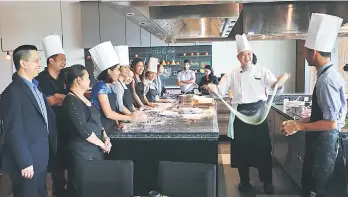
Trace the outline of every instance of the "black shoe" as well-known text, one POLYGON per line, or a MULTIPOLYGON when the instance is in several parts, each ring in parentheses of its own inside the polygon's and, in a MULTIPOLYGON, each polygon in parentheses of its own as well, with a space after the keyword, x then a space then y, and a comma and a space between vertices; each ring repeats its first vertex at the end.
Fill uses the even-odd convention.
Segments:
POLYGON ((249 192, 252 188, 252 184, 251 186, 250 182, 241 182, 238 187, 238 190, 241 192, 245 193, 249 192))
POLYGON ((274 186, 271 184, 264 184, 264 190, 265 194, 273 194, 274 190, 274 186))

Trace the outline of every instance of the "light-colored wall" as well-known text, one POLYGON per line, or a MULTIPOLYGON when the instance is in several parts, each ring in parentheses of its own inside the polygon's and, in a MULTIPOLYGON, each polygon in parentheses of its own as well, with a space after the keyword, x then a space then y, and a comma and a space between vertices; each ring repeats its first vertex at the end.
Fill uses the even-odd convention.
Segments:
MULTIPOLYGON (((36 45, 39 49, 43 49, 41 41, 43 37, 52 34, 63 34, 63 43, 67 59, 67 67, 77 63, 84 65, 84 48, 90 48, 100 43, 100 36, 102 41, 106 41, 111 40, 114 45, 120 45, 127 44, 130 46, 167 46, 163 41, 152 35, 127 19, 106 3, 100 3, 100 15, 101 33, 99 37, 98 2, 92 2, 62 1, 62 29, 61 26, 60 1, 35 1, 28 2, 24 1, 18 2, 4 1, 0 1, 0 36, 3 40, 3 49, 12 51, 21 44, 31 44, 36 45)), ((13 65, 12 60, 6 60, 6 52, 0 52, 0 94, 11 81, 11 77, 13 72, 13 65)), ((46 58, 41 51, 41 65, 43 70, 46 65, 46 58)), ((172 46, 194 45, 196 43, 185 43, 183 44, 178 43, 169 45, 172 46)), ((200 44, 211 44, 209 43, 197 43, 200 44)))
MULTIPOLYGON (((254 53, 257 55, 258 61, 257 66, 261 66, 266 68, 270 70, 276 77, 286 72, 290 73, 295 76, 296 72, 296 40, 269 40, 267 41, 250 41, 250 44, 254 53)), ((212 42, 212 62, 216 75, 220 77, 220 74, 229 72, 232 68, 240 65, 240 64, 236 56, 237 54, 236 44, 234 40, 229 42, 212 42)), ((287 83, 284 92, 289 93, 295 92, 295 78, 296 77, 291 77, 287 83)))
MULTIPOLYGON (((83 3, 62 1, 62 23, 63 28, 61 28, 60 2, 56 1, 46 2, 42 1, 34 2, 1 2, 0 3, 0 36, 3 40, 3 50, 13 50, 18 46, 24 44, 35 44, 39 49, 43 48, 41 42, 42 38, 50 34, 64 34, 64 46, 67 58, 67 67, 77 63, 84 64, 84 56, 83 45, 88 44, 84 37, 86 31, 94 31, 90 28, 84 28, 84 9, 85 3, 89 3, 85 9, 93 10, 97 6, 96 2, 87 2, 83 3)), ((290 72, 295 75, 295 41, 251 41, 252 48, 258 56, 259 64, 269 69, 277 76, 285 72, 290 72)), ((139 35, 141 39, 133 38, 142 42, 137 45, 135 42, 126 42, 135 46, 145 46, 165 45, 148 33, 124 18, 121 14, 113 12, 113 9, 101 4, 101 24, 106 27, 108 22, 111 29, 101 33, 102 41, 106 39, 114 39, 114 45, 125 44, 125 42, 119 44, 116 38, 110 37, 117 29, 124 29, 119 32, 126 32, 127 39, 139 35), (126 29, 124 25, 115 23, 114 21, 127 22, 126 29), (106 20, 109 18, 114 18, 117 17, 121 20, 106 20), (131 32, 138 32, 136 35, 131 32)), ((213 64, 215 69, 218 74, 226 72, 233 66, 238 66, 238 61, 236 58, 236 49, 235 42, 215 42, 212 44, 213 56, 213 64)), ((6 52, 0 52, 0 93, 10 83, 13 69, 11 60, 6 60, 6 52)), ((286 88, 287 92, 294 92, 294 78, 292 78, 286 88)), ((44 53, 41 52, 42 62, 42 68, 46 67, 44 53)), ((93 17, 94 21, 98 21, 98 18, 93 17)), ((94 11, 89 13, 93 15, 94 11)), ((93 23, 92 19, 89 23, 93 23)))
MULTIPOLYGON (((82 48, 81 37, 81 10, 80 3, 74 2, 62 2, 62 29, 61 26, 60 1, 44 2, 11 2, 0 2, 0 36, 3 41, 3 50, 13 50, 20 45, 25 44, 32 44, 37 46, 41 51, 43 48, 41 40, 44 37, 51 34, 59 34, 64 36, 63 46, 64 45, 67 60, 67 65, 70 66, 74 64, 84 64, 84 52, 82 48)), ((12 72, 13 72, 12 60, 6 60, 6 52, 0 52, 0 92, 2 92, 11 81, 12 72)), ((41 54, 41 64, 42 70, 46 65, 46 58, 43 51, 41 54)))

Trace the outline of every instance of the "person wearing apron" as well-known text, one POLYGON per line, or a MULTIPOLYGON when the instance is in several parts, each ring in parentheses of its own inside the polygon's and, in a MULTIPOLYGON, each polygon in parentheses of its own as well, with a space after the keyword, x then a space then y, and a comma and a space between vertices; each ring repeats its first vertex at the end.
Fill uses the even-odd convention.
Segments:
MULTIPOLYGON (((120 70, 120 74, 118 80, 111 86, 114 92, 116 93, 117 97, 117 104, 116 102, 118 112, 123 113, 121 114, 129 115, 136 110, 133 107, 133 99, 131 95, 125 94, 126 91, 128 91, 128 89, 126 86, 125 81, 128 77, 130 72, 129 66, 126 65, 127 66, 121 66, 120 70), (124 97, 126 96, 128 100, 127 101, 124 97)), ((127 60, 123 63, 121 64, 124 65, 128 62, 129 62, 127 57, 127 60)), ((123 46, 117 46, 114 48, 119 47, 125 47, 123 46)))
POLYGON ((122 65, 120 70, 120 74, 118 80, 116 81, 114 86, 112 86, 117 95, 117 107, 119 111, 120 112, 126 115, 128 115, 136 111, 134 106, 133 103, 133 98, 130 90, 128 89, 127 84, 128 84, 133 81, 134 73, 130 70, 129 61, 129 53, 128 46, 114 46, 115 50, 118 55, 120 61, 120 65, 122 65), (126 84, 127 80, 129 82, 126 84))
POLYGON ((116 124, 117 126, 119 120, 138 121, 145 121, 146 117, 142 114, 138 113, 133 113, 128 115, 124 115, 118 112, 117 105, 117 97, 116 93, 112 89, 113 83, 119 78, 121 66, 119 60, 118 55, 110 42, 104 42, 90 49, 89 51, 94 62, 95 69, 97 72, 97 79, 99 80, 92 89, 91 94, 91 100, 98 110, 99 109, 102 115, 101 120, 103 126, 106 131, 116 129, 116 124))
MULTIPOLYGON (((63 110, 65 115, 63 118, 69 131, 68 146, 69 151, 71 154, 71 158, 72 164, 69 170, 71 177, 75 192, 79 193, 81 180, 79 171, 86 162, 92 160, 104 160, 104 153, 109 153, 111 149, 111 144, 110 139, 103 128, 101 123, 99 110, 83 95, 89 88, 90 81, 88 72, 83 65, 74 65, 69 68, 72 71, 67 74, 67 83, 69 87, 69 93, 63 102, 63 110)), ((74 193, 70 196, 77 196, 74 193)))
POLYGON ((149 102, 153 103, 158 102, 167 102, 167 100, 159 98, 159 91, 161 91, 157 89, 157 86, 155 82, 153 81, 156 79, 158 64, 158 59, 156 58, 151 57, 149 61, 149 65, 148 69, 146 73, 145 85, 144 94, 149 102))
MULTIPOLYGON (((261 181, 264 183, 264 192, 268 194, 273 193, 272 174, 272 168, 271 143, 268 129, 267 120, 259 125, 250 125, 243 122, 231 113, 230 120, 230 127, 228 136, 231 137, 231 167, 238 168, 240 179, 240 183, 238 188, 240 192, 249 192, 252 188, 249 176, 249 167, 254 167, 258 169, 261 181)), ((221 91, 217 91, 215 84, 209 84, 206 89, 211 92, 217 92, 221 95, 226 95, 229 90, 233 92, 232 105, 240 112, 249 116, 254 115, 266 101, 265 88, 273 88, 276 82, 278 84, 277 78, 268 70, 262 67, 256 66, 256 58, 253 59, 253 53, 245 35, 236 35, 236 39, 238 55, 237 56, 242 66, 233 69, 232 72, 225 74, 220 81, 218 86, 221 91), (216 88, 211 90, 211 87, 216 88)), ((279 94, 283 89, 283 84, 279 84, 280 88, 277 90, 279 94)), ((282 75, 280 78, 287 75, 282 75)))
POLYGON ((153 104, 149 102, 144 94, 144 69, 144 63, 141 59, 137 58, 134 58, 131 65, 131 69, 134 73, 134 80, 131 86, 132 94, 134 101, 134 103, 135 107, 139 108, 143 108, 146 106, 154 107, 153 106, 153 104))
POLYGON ((292 135, 299 131, 305 131, 305 153, 302 174, 302 197, 347 197, 347 180, 344 145, 342 139, 341 129, 345 126, 345 119, 347 111, 347 104, 345 96, 345 88, 346 84, 341 75, 330 61, 331 51, 333 50, 340 27, 342 23, 342 19, 334 16, 314 13, 311 18, 304 50, 304 55, 309 65, 315 67, 317 71, 317 80, 312 97, 312 109, 310 118, 298 120, 290 120, 282 123, 282 130, 288 135, 292 135))

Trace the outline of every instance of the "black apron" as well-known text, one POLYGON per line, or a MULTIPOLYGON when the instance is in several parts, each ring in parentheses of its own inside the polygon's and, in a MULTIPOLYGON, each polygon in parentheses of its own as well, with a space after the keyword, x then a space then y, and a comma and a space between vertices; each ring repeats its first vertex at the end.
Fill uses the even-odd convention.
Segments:
MULTIPOLYGON (((346 177, 345 160, 344 149, 339 130, 329 130, 327 131, 311 131, 305 133, 305 153, 301 184, 302 184, 302 197, 345 197, 347 194, 347 186, 346 177)), ((316 93, 316 88, 315 86, 312 97, 312 108, 310 122, 315 122, 323 119, 323 115, 317 100, 316 93)), ((332 65, 326 67, 323 71, 318 77, 318 78, 329 69, 332 65)))
MULTIPOLYGON (((69 147, 69 152, 71 155, 71 165, 69 169, 69 179, 71 179, 73 185, 78 192, 78 188, 79 189, 81 181, 81 174, 80 170, 83 165, 89 160, 104 160, 104 154, 102 150, 97 146, 91 143, 84 139, 78 137, 70 138, 69 147)), ((88 109, 85 114, 86 118, 86 124, 87 122, 86 128, 91 129, 99 139, 103 141, 102 134, 100 119, 100 113, 96 107, 93 105, 91 106, 86 106, 88 109)), ((72 92, 75 96, 77 95, 72 92)), ((71 195, 74 196, 76 195, 71 195)))
POLYGON ((124 84, 119 81, 123 89, 124 89, 123 102, 124 107, 125 107, 130 111, 132 112, 134 110, 133 107, 133 99, 130 89, 123 86, 123 85, 124 84))
MULTIPOLYGON (((238 117, 236 116, 233 124, 234 128, 234 139, 231 139, 231 167, 235 168, 248 167, 252 167, 261 168, 272 164, 271 152, 272 148, 268 128, 268 124, 266 120, 259 125, 250 125, 241 121, 238 117)), ((259 102, 248 104, 238 104, 237 110, 241 113, 250 116, 256 114, 262 105, 264 105, 264 101, 257 101, 259 102)))
MULTIPOLYGON (((145 105, 144 94, 144 84, 141 80, 140 82, 135 82, 135 91, 142 103, 143 104, 145 105)), ((137 107, 141 107, 136 103, 135 102, 136 106, 137 107)))
POLYGON ((156 96, 157 98, 158 93, 157 89, 149 89, 148 93, 146 95, 147 98, 150 103, 151 101, 153 104, 156 100, 156 96))
MULTIPOLYGON (((104 114, 102 109, 100 109, 101 113, 101 122, 103 127, 106 131, 111 130, 117 127, 116 125, 116 121, 108 118, 104 114)), ((117 105, 117 95, 115 93, 112 93, 108 94, 108 99, 110 104, 111 110, 115 112, 119 112, 117 105)))

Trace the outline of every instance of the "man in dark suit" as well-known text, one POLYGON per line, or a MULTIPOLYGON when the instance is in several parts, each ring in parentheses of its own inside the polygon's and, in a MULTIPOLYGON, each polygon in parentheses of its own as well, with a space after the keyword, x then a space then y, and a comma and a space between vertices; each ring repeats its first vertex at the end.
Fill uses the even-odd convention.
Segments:
POLYGON ((1 103, 4 131, 6 136, 2 154, 3 154, 3 171, 11 176, 14 197, 47 197, 46 176, 47 168, 49 157, 54 155, 56 151, 56 129, 54 113, 45 100, 41 92, 38 88, 38 82, 34 79, 38 74, 40 70, 40 57, 36 47, 31 45, 22 45, 15 49, 13 53, 13 60, 17 73, 14 77, 12 83, 3 91, 1 103))

